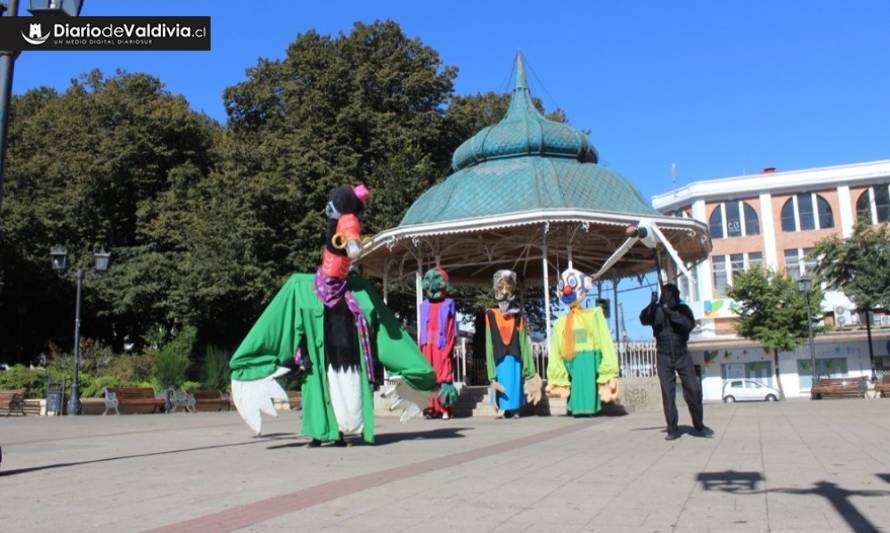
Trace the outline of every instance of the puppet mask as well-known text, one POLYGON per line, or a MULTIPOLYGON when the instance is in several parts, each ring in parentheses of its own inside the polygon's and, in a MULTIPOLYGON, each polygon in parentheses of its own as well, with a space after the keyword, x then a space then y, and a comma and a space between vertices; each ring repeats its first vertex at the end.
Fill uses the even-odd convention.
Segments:
POLYGON ((422 284, 424 292, 429 299, 434 300, 438 300, 446 297, 451 288, 447 272, 443 269, 437 267, 428 271, 424 274, 422 284))
POLYGON ((561 302, 569 306, 579 305, 586 297, 593 284, 592 278, 575 269, 567 269, 561 275, 557 285, 557 289, 561 302))
POLYGON ((517 277, 515 272, 508 270, 499 270, 494 275, 493 280, 494 296, 503 315, 519 313, 519 307, 515 301, 516 296, 515 292, 517 285, 517 277))

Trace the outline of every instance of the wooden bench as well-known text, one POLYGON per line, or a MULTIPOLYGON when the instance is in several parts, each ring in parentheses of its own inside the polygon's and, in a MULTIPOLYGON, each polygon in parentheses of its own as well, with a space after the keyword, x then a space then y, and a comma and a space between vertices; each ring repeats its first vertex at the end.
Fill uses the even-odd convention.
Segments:
POLYGON ((129 406, 152 407, 152 413, 165 405, 166 401, 163 399, 156 398, 154 390, 150 388, 131 388, 105 387, 105 412, 103 412, 103 417, 111 408, 119 415, 119 407, 129 406))
POLYGON ((883 398, 890 397, 890 375, 884 375, 880 382, 875 385, 875 391, 879 397, 883 398))
POLYGON ((0 411, 5 410, 7 416, 11 415, 14 412, 21 415, 24 415, 24 389, 17 389, 15 390, 10 390, 0 391, 0 411))
POLYGON ((231 410, 231 405, 230 400, 220 390, 195 390, 190 393, 194 397, 196 409, 200 411, 205 411, 216 410, 214 411, 231 410))
POLYGON ((821 399, 827 397, 844 397, 865 398, 867 387, 866 378, 860 377, 858 378, 820 378, 811 389, 811 398, 816 399, 821 399))

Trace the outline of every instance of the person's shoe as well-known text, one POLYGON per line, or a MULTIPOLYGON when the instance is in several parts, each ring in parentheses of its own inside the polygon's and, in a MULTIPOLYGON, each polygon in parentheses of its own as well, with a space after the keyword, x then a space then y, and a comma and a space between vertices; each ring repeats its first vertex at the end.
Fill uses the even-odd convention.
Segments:
POLYGON ((693 436, 704 438, 714 438, 715 433, 712 429, 704 425, 699 428, 695 428, 692 432, 693 436))
POLYGON ((667 441, 671 441, 675 440, 679 438, 681 434, 677 428, 668 428, 668 429, 664 438, 667 441))
POLYGON ((442 420, 448 420, 452 417, 446 412, 442 414, 442 420))
POLYGON ((316 448, 321 446, 321 441, 317 439, 312 439, 307 446, 310 448, 316 448))

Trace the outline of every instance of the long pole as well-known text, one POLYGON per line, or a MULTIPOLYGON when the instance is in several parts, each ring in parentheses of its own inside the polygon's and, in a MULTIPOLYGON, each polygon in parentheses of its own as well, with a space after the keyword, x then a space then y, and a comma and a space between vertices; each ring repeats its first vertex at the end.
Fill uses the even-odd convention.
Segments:
MULTIPOLYGON (((546 229, 543 234, 542 247, 542 272, 544 296, 545 314, 545 333, 547 345, 547 349, 548 356, 551 343, 551 333, 550 329, 551 323, 551 316, 549 278, 548 251, 547 234, 546 229)), ((546 372, 544 369, 542 372, 546 372)))
MULTIPOLYGON (((2 208, 3 188, 4 183, 6 154, 8 134, 9 114, 12 92, 12 85, 14 69, 14 64, 18 51, 0 51, 0 208, 2 208)), ((18 13, 18 0, 10 0, 8 5, 9 17, 16 17, 18 13)), ((0 7, 0 15, 4 14, 1 6, 0 7)))
MULTIPOLYGON (((812 375, 811 386, 811 391, 816 382, 817 378, 816 367, 816 361, 812 322, 812 317, 810 303, 810 293, 806 292, 806 303, 808 330, 809 345, 811 360, 812 375)), ((811 398, 813 397, 811 393, 811 398)))
POLYGON ((80 319, 81 299, 83 275, 83 270, 79 268, 76 272, 76 300, 75 319, 74 342, 74 359, 73 376, 71 394, 68 405, 68 414, 81 415, 81 405, 79 395, 79 387, 78 376, 80 352, 80 319))

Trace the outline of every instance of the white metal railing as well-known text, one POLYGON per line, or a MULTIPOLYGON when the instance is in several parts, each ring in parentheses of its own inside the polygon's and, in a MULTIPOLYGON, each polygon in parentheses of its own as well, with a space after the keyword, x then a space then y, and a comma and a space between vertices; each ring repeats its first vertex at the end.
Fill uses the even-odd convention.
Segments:
MULTIPOLYGON (((626 341, 618 343, 616 347, 622 377, 649 377, 657 375, 656 364, 656 346, 654 341, 626 341)), ((475 358, 473 354, 472 339, 465 337, 459 337, 454 347, 454 371, 455 381, 466 383, 470 385, 477 385, 486 383, 484 368, 485 362, 482 354, 475 358)), ((536 368, 542 377, 546 376, 548 354, 545 342, 532 342, 531 346, 536 368)))

